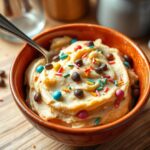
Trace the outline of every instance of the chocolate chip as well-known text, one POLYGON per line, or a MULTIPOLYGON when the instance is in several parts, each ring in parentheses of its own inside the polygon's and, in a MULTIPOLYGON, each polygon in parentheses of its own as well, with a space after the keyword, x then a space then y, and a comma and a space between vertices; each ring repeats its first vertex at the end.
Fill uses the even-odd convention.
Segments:
POLYGON ((101 64, 100 67, 103 71, 109 70, 108 69, 106 64, 101 64))
POLYGON ((95 68, 95 71, 98 73, 100 73, 104 71, 108 70, 107 65, 102 63, 100 66, 95 68))
POLYGON ((59 55, 57 55, 53 57, 52 60, 56 62, 59 61, 59 55))
POLYGON ((114 58, 113 54, 110 53, 106 55, 107 60, 111 61, 115 59, 114 58))
POLYGON ((46 70, 49 70, 53 68, 53 65, 50 63, 49 63, 45 65, 46 70))
POLYGON ((74 90, 74 95, 79 98, 82 98, 83 96, 83 90, 79 89, 75 89, 77 90, 74 90))
POLYGON ((0 77, 0 87, 5 87, 6 85, 5 81, 0 77))
POLYGON ((36 93, 34 96, 34 100, 38 103, 41 103, 41 94, 40 93, 36 93))
POLYGON ((0 70, 0 77, 4 78, 5 76, 6 78, 6 74, 4 70, 0 70))
POLYGON ((127 55, 122 56, 124 57, 125 61, 127 61, 132 67, 133 64, 133 62, 132 58, 127 55))
POLYGON ((83 64, 82 59, 77 59, 75 62, 75 64, 79 66, 80 68, 83 64))
POLYGON ((71 76, 72 80, 75 80, 73 81, 77 82, 81 80, 79 73, 75 72, 73 72, 71 76))

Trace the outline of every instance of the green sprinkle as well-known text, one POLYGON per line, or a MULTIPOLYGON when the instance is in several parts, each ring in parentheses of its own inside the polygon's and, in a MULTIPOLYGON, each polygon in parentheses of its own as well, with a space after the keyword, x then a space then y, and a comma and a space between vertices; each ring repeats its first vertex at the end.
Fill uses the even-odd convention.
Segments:
POLYGON ((70 75, 71 74, 67 73, 62 76, 65 78, 66 78, 70 76, 70 75))
POLYGON ((62 52, 59 56, 60 59, 63 60, 67 58, 69 56, 67 54, 63 53, 62 52))
POLYGON ((96 89, 99 91, 103 90, 104 87, 102 86, 100 86, 96 89))
POLYGON ((118 81, 116 80, 114 80, 114 83, 117 87, 118 85, 118 81))
POLYGON ((98 52, 101 52, 101 54, 105 53, 101 50, 99 49, 95 50, 98 52))
POLYGON ((101 120, 101 118, 99 117, 94 120, 94 124, 95 126, 99 125, 99 124, 101 120))
POLYGON ((74 65, 70 65, 72 64, 68 65, 70 67, 74 67, 74 65))
POLYGON ((71 86, 69 86, 69 90, 72 90, 71 86))
POLYGON ((129 68, 130 68, 130 66, 129 62, 125 61, 123 62, 126 67, 129 68))
POLYGON ((98 82, 101 87, 105 86, 104 85, 103 81, 100 79, 99 78, 98 82))
POLYGON ((104 78, 102 81, 105 86, 107 83, 107 78, 104 78))
POLYGON ((94 83, 96 82, 92 79, 86 79, 90 82, 94 83))

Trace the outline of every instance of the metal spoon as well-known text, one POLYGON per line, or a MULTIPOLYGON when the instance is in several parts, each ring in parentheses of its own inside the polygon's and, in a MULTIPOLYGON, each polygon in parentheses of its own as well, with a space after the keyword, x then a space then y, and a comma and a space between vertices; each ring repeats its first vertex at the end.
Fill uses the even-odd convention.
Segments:
POLYGON ((51 53, 40 46, 25 34, 19 29, 9 21, 1 14, 0 15, 0 28, 4 30, 9 32, 14 35, 25 41, 31 46, 40 52, 45 58, 47 63, 51 62, 50 61, 50 57, 51 53))

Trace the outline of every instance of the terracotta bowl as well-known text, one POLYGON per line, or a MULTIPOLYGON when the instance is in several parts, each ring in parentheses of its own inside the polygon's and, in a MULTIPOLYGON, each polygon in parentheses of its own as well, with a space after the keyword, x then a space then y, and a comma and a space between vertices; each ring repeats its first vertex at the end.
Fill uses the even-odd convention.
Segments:
POLYGON ((24 75, 26 70, 28 66, 35 58, 39 56, 39 53, 28 45, 26 43, 23 47, 21 51, 14 61, 10 74, 10 83, 12 94, 16 103, 21 111, 30 122, 39 130, 46 135, 56 140, 66 144, 77 146, 87 146, 94 145, 102 143, 107 142, 112 139, 113 139, 123 132, 135 119, 138 114, 146 103, 150 92, 150 70, 148 61, 143 53, 139 47, 135 43, 125 36, 111 29, 100 26, 88 24, 72 24, 68 25, 64 25, 59 27, 53 28, 37 36, 34 40, 42 46, 48 48, 50 40, 54 38, 66 35, 73 37, 76 37, 80 40, 94 40, 101 37, 103 43, 111 47, 118 48, 121 52, 126 54, 130 56, 133 60, 134 64, 134 68, 139 77, 140 82, 141 94, 139 99, 135 107, 127 114, 118 120, 108 124, 95 127, 87 128, 74 129, 67 127, 63 126, 59 124, 46 121, 43 120, 30 109, 27 106, 25 102, 26 97, 25 93, 24 82, 24 75))

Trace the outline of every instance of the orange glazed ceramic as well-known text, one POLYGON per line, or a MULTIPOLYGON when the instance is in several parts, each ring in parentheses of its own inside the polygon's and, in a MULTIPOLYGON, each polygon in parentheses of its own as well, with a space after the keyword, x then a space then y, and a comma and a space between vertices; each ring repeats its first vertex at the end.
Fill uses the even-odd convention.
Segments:
POLYGON ((25 102, 26 95, 24 84, 24 74, 28 66, 34 59, 40 55, 38 52, 25 43, 21 51, 14 61, 10 74, 10 83, 12 94, 16 103, 21 111, 30 122, 39 130, 46 135, 56 140, 66 144, 77 146, 87 146, 99 144, 103 143, 115 138, 125 130, 135 119, 143 107, 146 103, 150 92, 150 69, 148 61, 143 53, 139 47, 135 43, 125 36, 111 29, 100 26, 88 24, 71 24, 69 25, 64 25, 59 27, 53 28, 37 36, 34 40, 42 46, 48 48, 50 42, 53 38, 66 35, 77 38, 80 40, 94 40, 101 37, 103 43, 111 47, 117 48, 123 53, 129 55, 133 60, 134 64, 134 68, 139 77, 140 83, 141 94, 137 103, 135 107, 127 114, 121 118, 111 123, 94 127, 88 128, 80 128, 78 129, 66 127, 58 124, 42 120, 41 118, 30 109, 28 107, 25 102))

